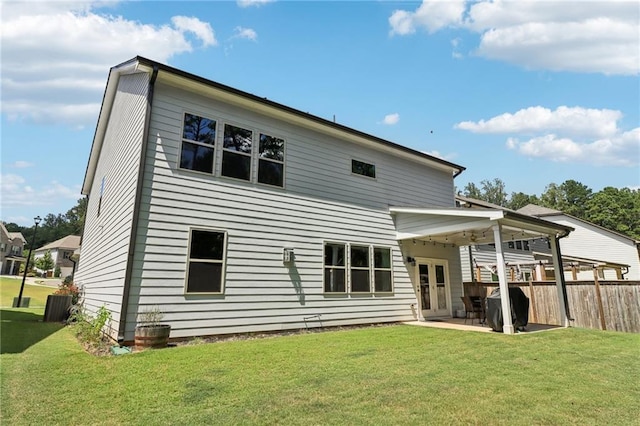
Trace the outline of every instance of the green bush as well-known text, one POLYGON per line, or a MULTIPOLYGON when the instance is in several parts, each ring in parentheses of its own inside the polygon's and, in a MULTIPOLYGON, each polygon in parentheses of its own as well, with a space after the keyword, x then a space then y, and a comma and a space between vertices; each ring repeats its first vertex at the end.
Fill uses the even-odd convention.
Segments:
POLYGON ((61 270, 59 266, 56 266, 54 272, 54 276, 55 278, 59 278, 61 275, 61 270))
POLYGON ((93 348, 102 347, 105 343, 103 328, 111 321, 111 312, 107 310, 105 306, 100 307, 94 317, 89 316, 82 305, 75 305, 72 309, 71 315, 68 322, 73 324, 75 329, 75 333, 79 340, 86 345, 93 348))

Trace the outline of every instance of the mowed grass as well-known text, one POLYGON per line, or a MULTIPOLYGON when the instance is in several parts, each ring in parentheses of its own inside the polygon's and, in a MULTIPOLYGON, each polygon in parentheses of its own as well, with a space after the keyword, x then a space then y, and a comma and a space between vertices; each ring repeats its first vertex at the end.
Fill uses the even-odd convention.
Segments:
POLYGON ((573 329, 512 336, 397 325, 181 346, 112 357, 95 357, 82 350, 69 327, 39 322, 29 313, 10 309, 10 320, 3 311, 1 392, 1 424, 295 424, 315 425, 454 424, 528 425, 533 424, 639 424, 640 401, 639 360, 640 335, 573 329), (31 330, 27 336, 9 329, 31 330))
MULTIPOLYGON (((11 307, 13 302, 13 298, 18 296, 20 289, 22 278, 12 278, 0 277, 0 307, 11 307)), ((47 296, 56 291, 56 287, 50 287, 35 285, 25 284, 23 292, 23 297, 30 297, 30 307, 45 307, 47 296)))

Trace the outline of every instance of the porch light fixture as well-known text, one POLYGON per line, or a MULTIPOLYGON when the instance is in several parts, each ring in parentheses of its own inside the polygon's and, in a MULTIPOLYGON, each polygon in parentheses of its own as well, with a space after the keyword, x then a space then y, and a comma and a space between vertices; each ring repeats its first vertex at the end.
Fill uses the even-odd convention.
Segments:
POLYGON ((284 248, 283 253, 283 263, 286 264, 292 264, 295 258, 294 249, 292 248, 284 248))
POLYGON ((406 257, 407 263, 411 264, 412 266, 416 266, 416 262, 415 258, 411 257, 407 257, 407 259, 406 257))

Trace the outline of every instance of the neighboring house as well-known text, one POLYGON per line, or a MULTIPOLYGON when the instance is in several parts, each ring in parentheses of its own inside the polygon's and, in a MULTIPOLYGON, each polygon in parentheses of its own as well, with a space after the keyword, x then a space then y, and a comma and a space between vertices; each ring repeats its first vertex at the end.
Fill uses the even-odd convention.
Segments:
POLYGON ((23 256, 23 251, 26 240, 20 232, 8 232, 4 224, 0 222, 0 257, 1 263, 0 274, 7 275, 18 275, 21 264, 27 261, 23 256))
POLYGON ((79 249, 81 237, 74 235, 69 235, 62 238, 37 249, 34 252, 34 261, 39 258, 43 257, 48 250, 51 254, 54 266, 53 265, 52 272, 58 267, 60 268, 62 278, 73 275, 75 267, 75 263, 73 259, 73 255, 75 250, 79 249))
MULTIPOLYGON (((581 259, 583 263, 591 263, 597 270, 600 278, 614 280, 619 279, 640 280, 640 241, 559 211, 535 205, 531 203, 517 211, 521 213, 541 218, 548 221, 569 226, 575 229, 570 236, 561 240, 561 247, 563 254, 570 258, 581 259)), ((593 280, 593 267, 587 270, 575 271, 578 280, 593 280)), ((536 257, 542 257, 535 253, 536 257)))
MULTIPOLYGON (((518 213, 545 219, 551 222, 571 227, 575 230, 565 238, 560 239, 560 245, 563 261, 564 276, 566 280, 594 280, 594 268, 600 279, 623 279, 640 280, 640 258, 638 248, 640 242, 628 237, 555 210, 531 204, 516 211, 518 213)), ((546 238, 527 239, 515 232, 504 244, 505 260, 510 280, 514 281, 543 280, 553 280, 555 275, 552 262, 550 241, 546 238)), ((472 281, 472 274, 477 281, 497 281, 497 277, 493 271, 495 267, 495 244, 484 244, 460 248, 463 280, 472 281)), ((485 209, 498 207, 490 203, 466 197, 456 196, 458 204, 467 208, 485 209)))
MULTIPOLYGON (((121 341, 132 342, 138 313, 157 306, 172 327, 171 338, 399 321, 449 316, 462 306, 462 281, 458 245, 468 242, 462 234, 483 231, 500 241, 514 228, 534 237, 570 233, 570 228, 515 213, 496 210, 471 212, 454 207, 454 178, 465 169, 461 166, 144 58, 138 57, 111 68, 81 193, 89 196, 82 246, 75 282, 84 289, 84 305, 91 313, 104 305, 111 313, 110 336, 121 341)), ((505 332, 513 332, 513 327, 505 323, 505 332)), ((501 285, 507 282, 502 270, 501 285)))

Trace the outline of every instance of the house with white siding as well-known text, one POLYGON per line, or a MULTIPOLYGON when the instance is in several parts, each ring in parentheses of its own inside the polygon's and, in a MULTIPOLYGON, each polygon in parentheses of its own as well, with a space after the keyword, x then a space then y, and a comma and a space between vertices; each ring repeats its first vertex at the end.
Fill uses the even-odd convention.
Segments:
POLYGON ((49 271, 39 271, 53 273, 56 269, 60 268, 60 277, 64 278, 73 274, 76 264, 75 260, 73 258, 74 252, 79 249, 81 237, 76 235, 68 235, 39 248, 34 251, 34 259, 36 260, 45 256, 46 253, 49 252, 53 262, 53 268, 49 271))
MULTIPOLYGON (((109 335, 122 342, 132 342, 138 313, 156 306, 165 314, 164 321, 171 325, 171 338, 415 320, 449 317, 462 306, 462 280, 458 245, 470 242, 462 234, 483 231, 500 241, 512 228, 532 236, 559 236, 570 232, 570 228, 515 213, 493 210, 470 214, 454 206, 454 179, 465 168, 363 132, 138 56, 110 70, 81 193, 89 196, 82 245, 75 281, 84 291, 83 305, 91 313, 104 305, 112 314, 109 335)), ((505 324, 505 332, 514 332, 511 324, 505 324)), ((501 284, 507 280, 501 271, 501 284)))
MULTIPOLYGON (((560 240, 563 263, 564 279, 569 280, 594 280, 594 270, 599 279, 614 280, 640 280, 640 242, 634 239, 556 210, 540 206, 530 204, 516 211, 518 213, 532 216, 573 228, 571 234, 560 240)), ((510 281, 553 280, 555 276, 552 263, 550 242, 547 238, 525 239, 515 231, 503 244, 506 265, 510 281)), ((491 243, 460 247, 463 281, 498 281, 494 272, 495 264, 495 245, 491 243)), ((462 196, 456 196, 458 204, 470 208, 482 209, 499 207, 492 204, 462 196)))

